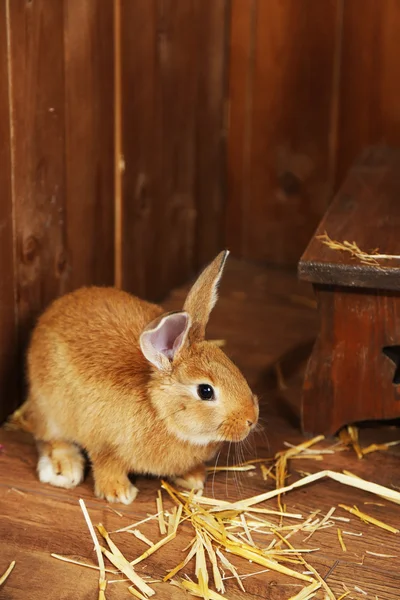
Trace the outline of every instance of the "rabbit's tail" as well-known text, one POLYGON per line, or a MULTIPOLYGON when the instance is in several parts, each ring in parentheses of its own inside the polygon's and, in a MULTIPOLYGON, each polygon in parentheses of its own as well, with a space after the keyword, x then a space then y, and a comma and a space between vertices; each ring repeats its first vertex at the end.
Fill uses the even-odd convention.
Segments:
POLYGON ((5 424, 5 428, 9 430, 20 430, 31 433, 33 432, 33 425, 31 421, 29 416, 30 412, 29 401, 29 397, 26 401, 9 416, 5 424))

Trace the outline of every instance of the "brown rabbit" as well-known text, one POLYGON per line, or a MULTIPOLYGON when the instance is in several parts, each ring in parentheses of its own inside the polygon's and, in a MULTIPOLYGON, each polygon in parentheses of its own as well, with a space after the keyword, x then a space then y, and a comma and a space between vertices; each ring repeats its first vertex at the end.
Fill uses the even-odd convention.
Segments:
POLYGON ((15 420, 36 437, 39 452, 38 473, 40 481, 68 489, 77 485, 83 480, 84 461, 80 448, 86 449, 92 463, 96 496, 113 502, 132 503, 138 491, 128 478, 128 472, 168 477, 186 488, 202 488, 205 478, 204 462, 213 457, 223 441, 239 441, 245 439, 258 420, 258 402, 240 372, 218 347, 204 340, 206 324, 217 297, 217 288, 228 252, 221 253, 203 272, 190 290, 182 312, 164 313, 161 307, 146 302, 114 288, 83 288, 57 299, 41 316, 33 333, 28 353, 29 396, 15 420))

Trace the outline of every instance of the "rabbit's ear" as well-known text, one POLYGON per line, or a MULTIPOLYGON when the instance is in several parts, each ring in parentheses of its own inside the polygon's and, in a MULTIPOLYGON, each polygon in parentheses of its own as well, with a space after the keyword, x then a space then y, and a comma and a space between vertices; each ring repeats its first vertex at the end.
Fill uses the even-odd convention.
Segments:
POLYGON ((184 304, 184 310, 188 312, 192 320, 192 325, 189 332, 189 342, 204 340, 206 326, 211 312, 218 298, 217 290, 218 286, 229 251, 225 250, 216 257, 213 262, 209 264, 201 274, 191 289, 184 304))
POLYGON ((176 312, 163 315, 148 325, 142 333, 140 337, 140 346, 145 358, 157 368, 161 370, 171 370, 172 362, 184 345, 186 340, 191 323, 191 317, 185 312, 176 312))

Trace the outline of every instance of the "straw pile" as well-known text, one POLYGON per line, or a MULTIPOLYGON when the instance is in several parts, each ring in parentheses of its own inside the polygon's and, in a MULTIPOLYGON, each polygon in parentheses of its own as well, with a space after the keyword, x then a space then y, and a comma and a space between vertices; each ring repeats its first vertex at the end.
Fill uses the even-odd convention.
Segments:
MULTIPOLYGON (((286 510, 282 498, 291 491, 328 477, 344 485, 368 492, 388 501, 400 503, 400 493, 396 491, 362 479, 350 473, 325 470, 301 478, 290 485, 286 484, 289 461, 301 457, 319 461, 326 454, 353 448, 360 458, 372 451, 386 449, 382 446, 361 448, 355 428, 348 428, 341 436, 341 440, 329 448, 315 449, 314 445, 324 439, 320 436, 296 446, 286 444, 287 449, 274 455, 273 465, 265 466, 272 459, 260 459, 237 466, 238 470, 256 469, 257 464, 264 479, 271 477, 275 480, 275 489, 252 497, 233 502, 210 498, 194 492, 181 492, 164 480, 156 499, 157 512, 141 521, 118 530, 113 533, 130 533, 146 545, 146 550, 138 556, 126 558, 101 523, 96 526, 102 542, 98 538, 82 499, 80 504, 95 546, 98 566, 52 554, 55 558, 99 570, 98 599, 105 600, 108 585, 122 580, 127 582, 129 592, 138 599, 146 600, 157 593, 151 585, 157 583, 179 587, 194 596, 208 600, 220 600, 235 596, 234 584, 244 593, 246 578, 270 571, 286 576, 298 589, 295 594, 288 594, 288 600, 310 600, 320 594, 323 599, 338 600, 346 597, 351 593, 346 587, 341 597, 336 597, 329 586, 307 559, 310 554, 317 552, 318 548, 305 548, 291 542, 290 538, 299 531, 306 535, 304 542, 318 530, 333 527, 342 551, 347 552, 342 530, 337 528, 337 520, 348 522, 347 518, 332 516, 337 507, 333 507, 323 516, 318 509, 306 517, 286 510), (192 531, 191 541, 184 550, 186 554, 181 562, 164 574, 162 580, 152 580, 139 574, 136 569, 139 564, 178 536, 182 526, 192 531), (138 529, 143 522, 157 520, 161 538, 156 544, 138 529), (231 557, 241 558, 242 568, 234 566, 231 557), (172 511, 163 509, 166 497, 173 505, 172 511), (258 566, 257 572, 249 572, 249 565, 258 566), (194 579, 191 570, 187 565, 194 561, 194 579), (278 500, 278 505, 265 505, 274 499, 278 500), (271 540, 268 546, 258 540, 267 539, 271 540), (231 580, 227 591, 225 581, 231 580), (106 569, 104 558, 110 563, 106 569), (109 573, 115 577, 107 579, 109 573)), ((385 530, 389 534, 399 534, 398 529, 374 518, 354 507, 340 504, 341 508, 362 521, 385 530)), ((368 552, 377 556, 388 556, 383 554, 368 552)))

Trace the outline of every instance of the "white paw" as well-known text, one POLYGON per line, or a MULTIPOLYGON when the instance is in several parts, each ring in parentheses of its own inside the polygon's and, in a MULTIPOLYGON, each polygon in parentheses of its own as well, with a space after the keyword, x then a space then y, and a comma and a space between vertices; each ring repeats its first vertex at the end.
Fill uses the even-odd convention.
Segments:
POLYGON ((113 485, 108 486, 106 490, 101 490, 96 487, 95 494, 98 498, 104 499, 110 503, 121 503, 127 505, 131 504, 135 499, 138 493, 138 489, 130 483, 122 486, 118 484, 113 486, 113 485))
POLYGON ((82 482, 84 473, 83 461, 68 461, 68 465, 60 465, 61 467, 60 471, 56 473, 53 462, 49 456, 41 456, 38 462, 37 473, 38 471, 39 480, 43 483, 47 483, 57 487, 60 487, 69 489, 75 487, 82 482))

